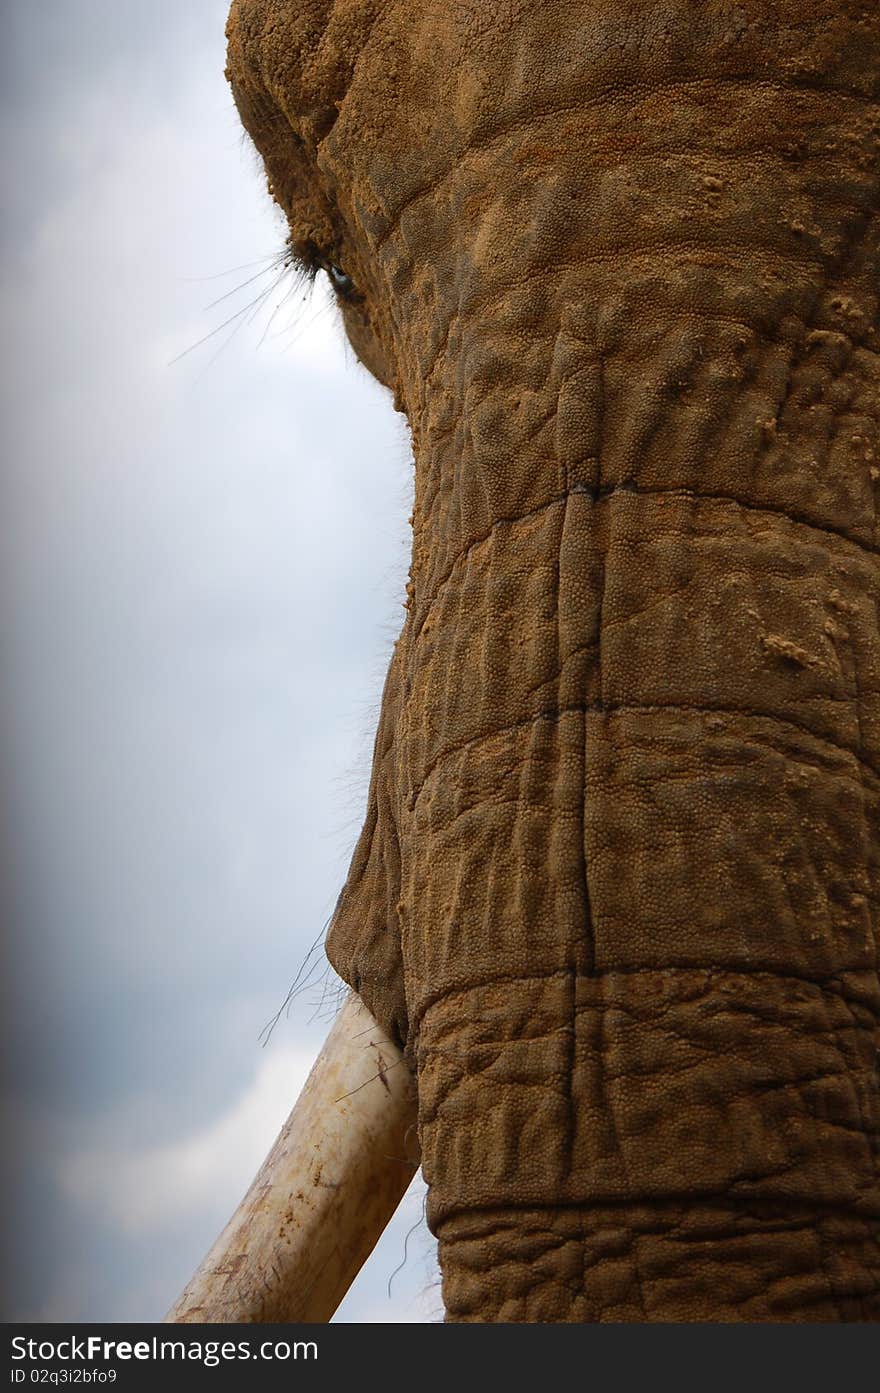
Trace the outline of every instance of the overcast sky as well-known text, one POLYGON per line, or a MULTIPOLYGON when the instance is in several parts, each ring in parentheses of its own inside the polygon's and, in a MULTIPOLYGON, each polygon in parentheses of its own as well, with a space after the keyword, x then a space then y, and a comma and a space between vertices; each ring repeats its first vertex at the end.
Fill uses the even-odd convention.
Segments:
MULTIPOLYGON (((310 297, 270 268, 285 239, 223 80, 225 0, 16 0, 3 6, 2 98, 3 542, 0 551, 0 860, 7 938, 4 993, 7 1199, 15 1242, 7 1253, 7 1320, 158 1320, 237 1203, 295 1098, 332 1018, 339 986, 318 956, 311 989, 280 1020, 265 1049, 258 1042, 332 910, 361 821, 379 691, 402 614, 411 474, 408 437, 387 396, 352 359, 322 285, 310 297), (171 362, 265 290, 265 298, 205 343, 171 362)), ((421 1219, 424 1192, 417 1181, 339 1314, 350 1321, 429 1321, 440 1316, 433 1243, 421 1219)))

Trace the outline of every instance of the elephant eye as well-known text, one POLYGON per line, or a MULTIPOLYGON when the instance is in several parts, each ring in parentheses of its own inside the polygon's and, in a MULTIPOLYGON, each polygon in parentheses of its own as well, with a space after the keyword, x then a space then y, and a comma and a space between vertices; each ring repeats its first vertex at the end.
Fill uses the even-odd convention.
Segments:
POLYGON ((326 269, 332 284, 337 292, 341 295, 345 296, 351 294, 354 288, 353 279, 338 266, 332 263, 328 263, 326 269))

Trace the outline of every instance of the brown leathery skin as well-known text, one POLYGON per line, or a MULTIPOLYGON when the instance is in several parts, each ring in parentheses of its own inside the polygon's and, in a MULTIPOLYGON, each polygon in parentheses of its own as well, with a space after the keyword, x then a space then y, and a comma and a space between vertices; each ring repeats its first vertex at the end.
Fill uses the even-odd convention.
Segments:
POLYGON ((877 903, 880 844, 880 657, 877 507, 880 453, 880 12, 855 0, 460 0, 236 0, 229 21, 229 68, 236 99, 300 251, 340 266, 354 283, 340 305, 355 349, 408 413, 417 481, 408 610, 383 696, 367 819, 327 940, 330 960, 406 1047, 418 1073, 423 1161, 450 1320, 866 1320, 880 1315, 877 903))

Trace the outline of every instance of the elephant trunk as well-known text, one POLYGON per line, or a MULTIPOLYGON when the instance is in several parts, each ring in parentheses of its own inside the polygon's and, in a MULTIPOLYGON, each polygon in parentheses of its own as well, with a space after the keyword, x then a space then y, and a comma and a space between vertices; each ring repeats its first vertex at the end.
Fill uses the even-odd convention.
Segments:
POLYGON ((465 1320, 859 1319, 880 1311, 876 938, 880 811, 880 642, 877 618, 877 489, 880 465, 880 89, 877 17, 855 0, 782 1, 752 7, 685 0, 515 0, 508 6, 235 0, 229 62, 237 102, 302 255, 343 269, 341 303, 351 342, 410 417, 417 478, 408 610, 384 692, 366 824, 330 929, 327 954, 417 1070, 421 1145, 450 1318, 465 1320))
POLYGON ((791 75, 758 85, 732 66, 729 104, 701 113, 702 88, 682 71, 623 105, 591 105, 498 132, 463 158, 439 194, 405 203, 374 255, 395 295, 401 390, 413 427, 417 483, 409 609, 386 688, 367 823, 327 942, 331 960, 407 1047, 418 1076, 421 1145, 450 1318, 464 1320, 859 1319, 878 1311, 877 1103, 873 1077, 878 989, 875 938, 880 729, 876 554, 878 274, 876 138, 855 76, 841 92, 791 75), (411 265, 429 236, 435 261, 411 265))

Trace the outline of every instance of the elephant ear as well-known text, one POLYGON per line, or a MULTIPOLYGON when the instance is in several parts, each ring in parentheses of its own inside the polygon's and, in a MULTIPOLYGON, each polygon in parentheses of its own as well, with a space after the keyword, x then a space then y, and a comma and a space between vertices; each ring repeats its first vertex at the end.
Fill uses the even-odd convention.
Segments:
POLYGON ((400 927, 401 863, 394 790, 399 787, 395 738, 400 704, 400 687, 396 657, 391 664, 383 693, 382 712, 376 738, 366 819, 353 855, 349 873, 330 923, 326 945, 327 956, 337 973, 358 993, 380 1026, 403 1051, 409 1046, 409 1023, 404 984, 400 927))

